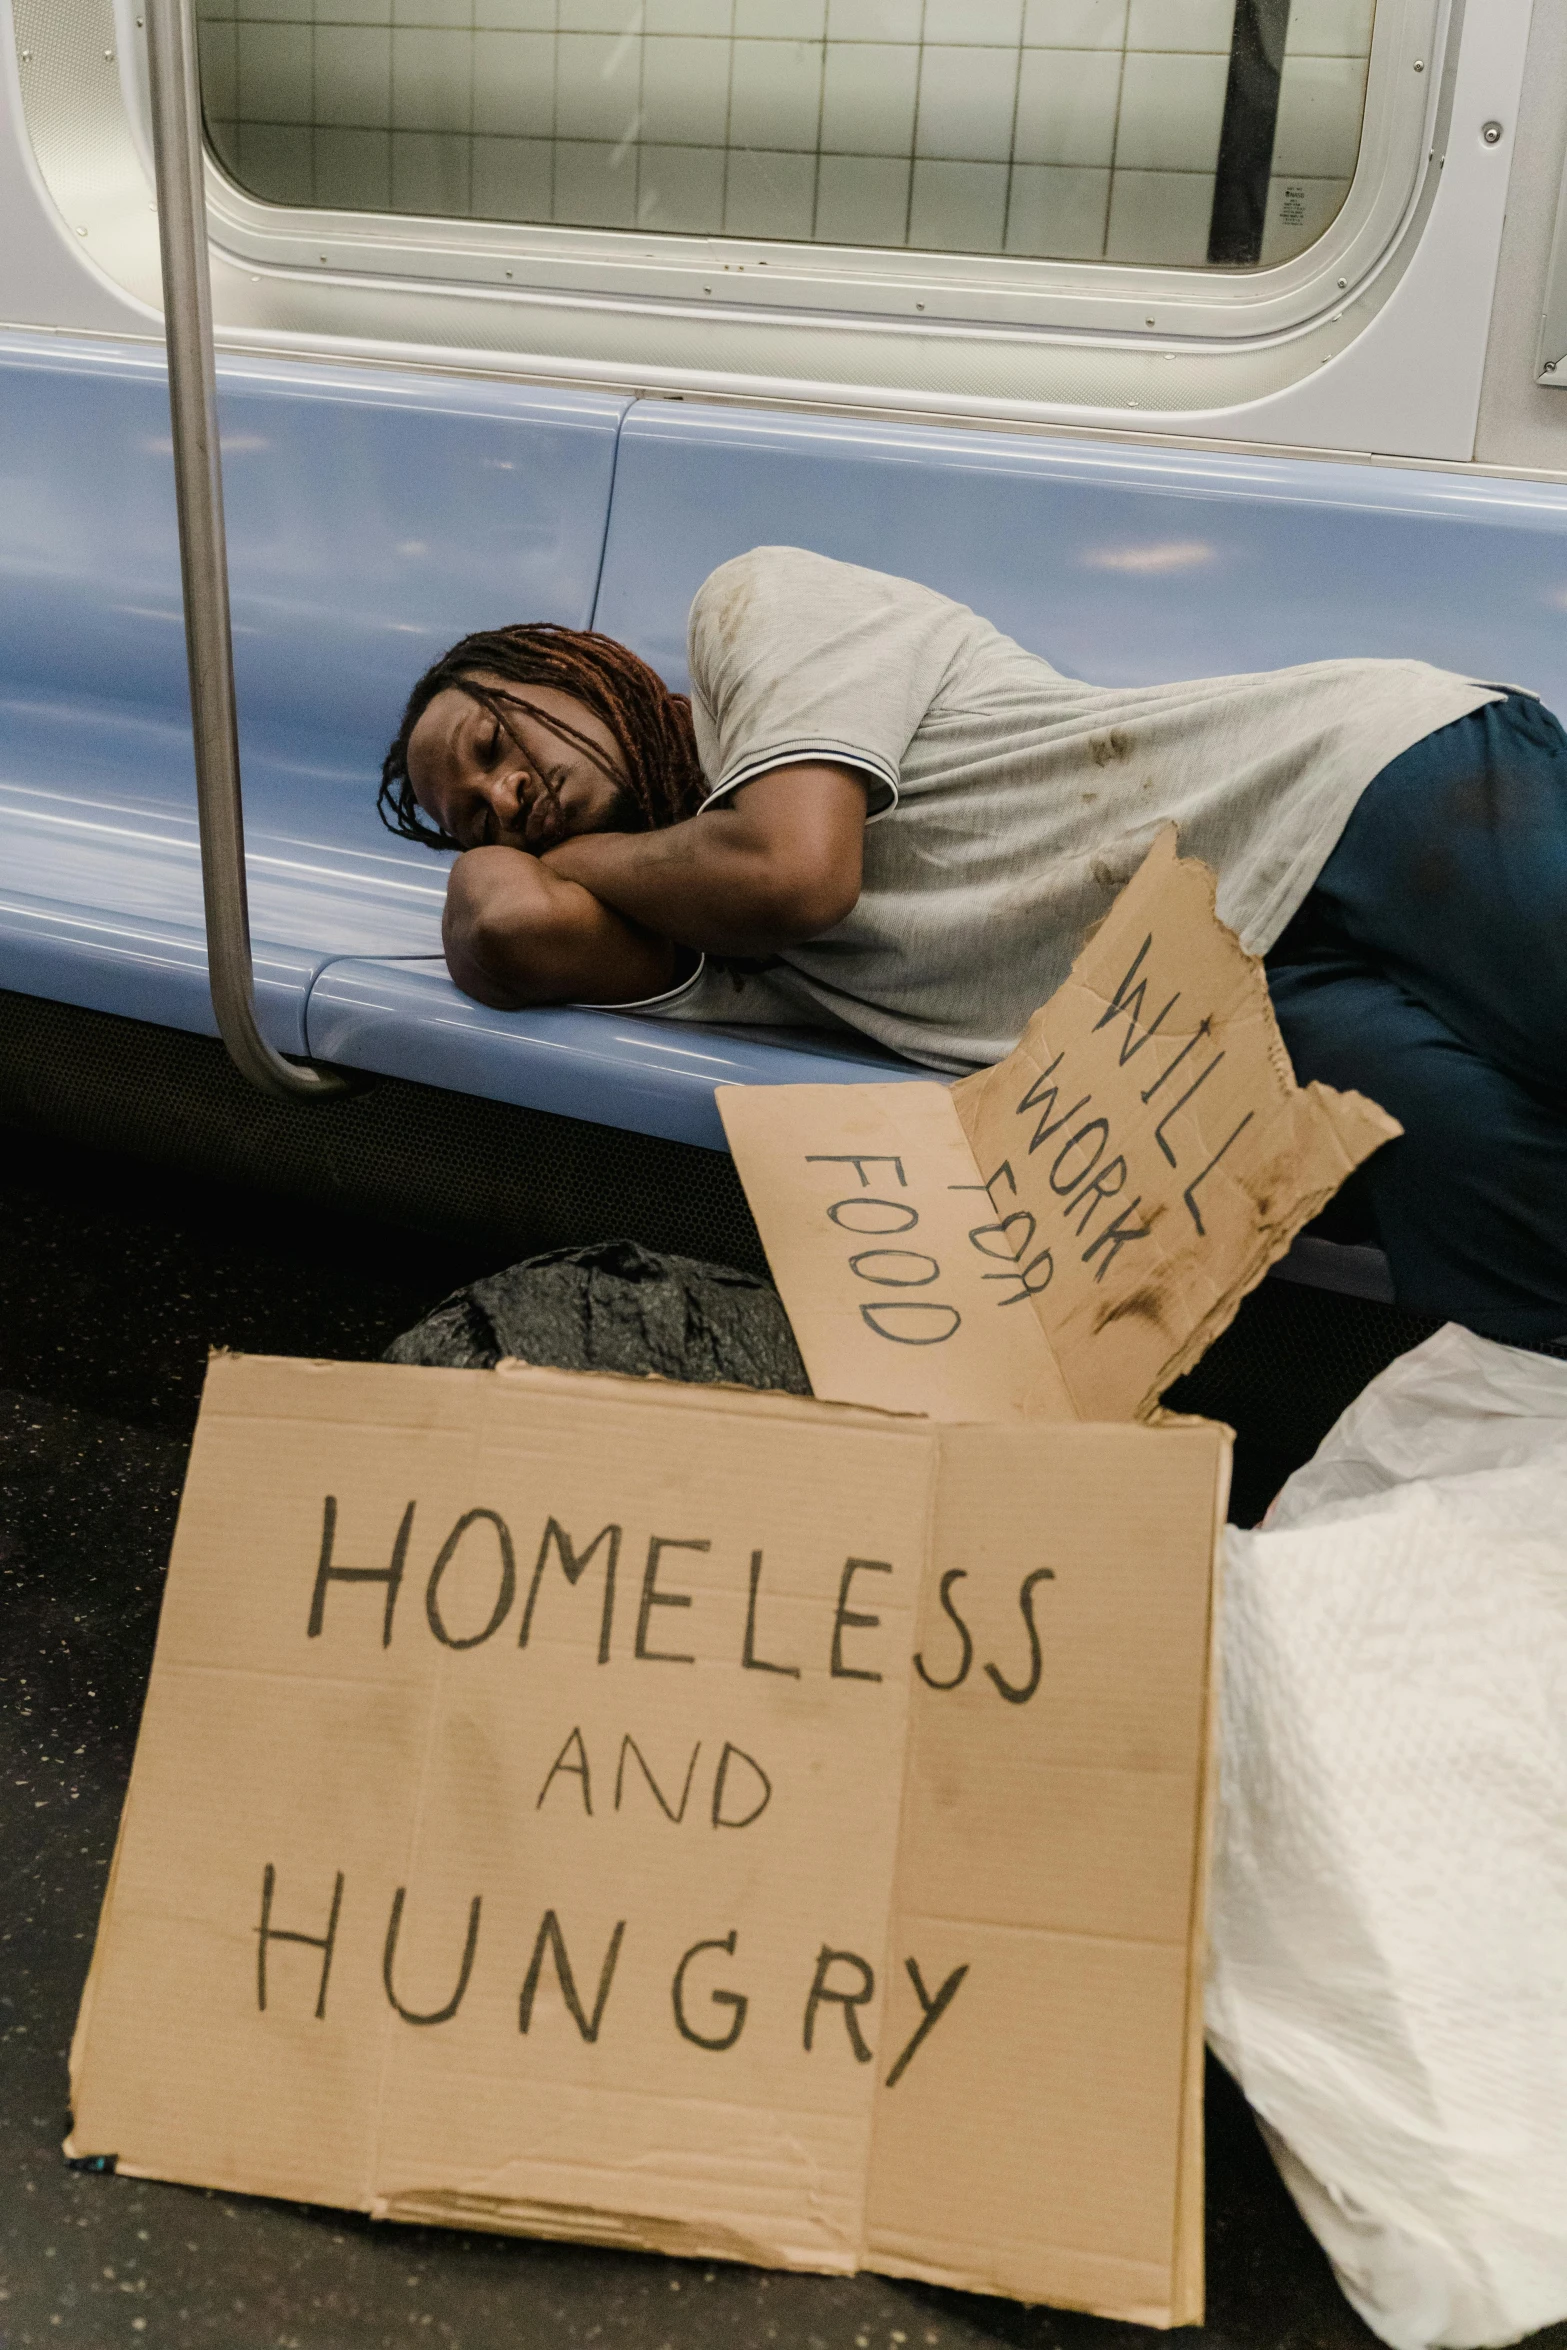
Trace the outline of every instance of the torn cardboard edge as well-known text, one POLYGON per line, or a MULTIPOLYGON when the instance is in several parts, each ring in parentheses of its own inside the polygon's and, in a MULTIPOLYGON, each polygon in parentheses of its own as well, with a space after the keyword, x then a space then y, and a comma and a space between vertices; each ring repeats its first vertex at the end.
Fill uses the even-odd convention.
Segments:
POLYGON ((1402 1129, 1364 1096, 1295 1083, 1259 964, 1217 918, 1211 870, 1178 854, 1174 827, 1167 827, 1079 954, 1067 979, 1004 1061, 955 1083, 717 1089, 725 1131, 816 1394, 952 1417, 1142 1419, 1230 1322, 1240 1303, 1357 1165, 1402 1129))

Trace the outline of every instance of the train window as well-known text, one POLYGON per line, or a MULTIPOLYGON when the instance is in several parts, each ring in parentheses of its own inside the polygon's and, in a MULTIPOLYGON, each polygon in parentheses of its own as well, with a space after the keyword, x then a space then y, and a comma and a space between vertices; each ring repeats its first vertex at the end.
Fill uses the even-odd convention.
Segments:
POLYGON ((522 226, 931 254, 1242 270, 1284 263, 1320 239, 1345 204, 1360 148, 1375 0, 199 0, 202 88, 213 150, 238 187, 276 206, 516 223, 522 226))

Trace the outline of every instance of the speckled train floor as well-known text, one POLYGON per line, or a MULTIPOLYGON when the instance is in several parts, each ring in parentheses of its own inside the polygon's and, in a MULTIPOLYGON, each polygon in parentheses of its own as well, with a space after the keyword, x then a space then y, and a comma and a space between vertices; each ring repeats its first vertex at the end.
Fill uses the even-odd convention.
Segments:
MULTIPOLYGON (((486 2350, 625 2345, 627 2350, 884 2350, 967 2350, 976 2345, 1111 2350, 1149 2339, 1139 2329, 876 2279, 829 2280, 363 2222, 344 2215, 72 2170, 58 2152, 67 2124, 66 2054, 135 1739, 168 1544, 208 1347, 369 1357, 459 1281, 490 1268, 427 1240, 324 1219, 314 1210, 190 1185, 119 1162, 0 1134, 0 2349, 349 2350, 427 2343, 486 2350)), ((1248 2350, 1347 2350, 1369 2342, 1284 2193, 1238 2095, 1214 2074, 1209 2104, 1209 2322, 1200 2341, 1248 2350)), ((1538 2343, 1567 2350, 1567 2327, 1538 2343)))

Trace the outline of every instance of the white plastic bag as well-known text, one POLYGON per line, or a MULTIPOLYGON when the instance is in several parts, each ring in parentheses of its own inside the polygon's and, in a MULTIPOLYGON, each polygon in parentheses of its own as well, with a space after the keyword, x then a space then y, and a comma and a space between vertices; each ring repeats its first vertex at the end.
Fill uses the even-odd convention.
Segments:
POLYGON ((1222 1615, 1221 1760, 1207 2018, 1210 2042, 1260 2116, 1284 2177, 1356 2309, 1394 2350, 1502 2344, 1567 2315, 1567 1365, 1490 1343, 1450 1325, 1375 1380, 1282 1493, 1261 1530, 1230 1535, 1222 1615))

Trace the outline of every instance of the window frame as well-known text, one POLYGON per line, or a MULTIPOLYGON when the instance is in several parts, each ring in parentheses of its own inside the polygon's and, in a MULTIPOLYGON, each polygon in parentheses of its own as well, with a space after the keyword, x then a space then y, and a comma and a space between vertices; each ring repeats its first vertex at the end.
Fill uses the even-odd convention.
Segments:
POLYGON ((1175 339, 1186 349, 1288 341, 1330 317, 1367 288, 1399 244, 1435 157, 1433 141, 1452 0, 1378 0, 1356 165, 1344 206, 1321 237, 1287 262, 1234 270, 835 246, 619 229, 593 229, 274 205, 245 191, 208 146, 206 168, 211 241, 240 267, 315 277, 322 268, 364 283, 575 301, 626 312, 687 308, 859 331, 997 333, 1147 345, 1175 339))

